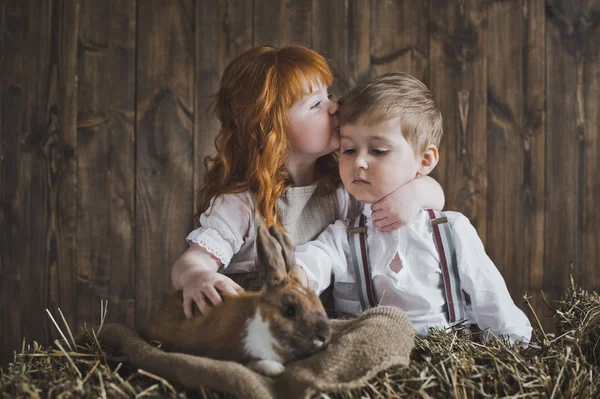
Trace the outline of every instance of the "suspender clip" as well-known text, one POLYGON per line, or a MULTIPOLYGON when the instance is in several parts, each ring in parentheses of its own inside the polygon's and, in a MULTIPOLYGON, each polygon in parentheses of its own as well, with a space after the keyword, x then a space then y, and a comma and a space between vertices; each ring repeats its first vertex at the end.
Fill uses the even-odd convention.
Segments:
POLYGON ((444 223, 447 223, 448 221, 447 217, 443 216, 445 217, 441 217, 434 219, 432 219, 431 222, 432 225, 436 225, 444 223))

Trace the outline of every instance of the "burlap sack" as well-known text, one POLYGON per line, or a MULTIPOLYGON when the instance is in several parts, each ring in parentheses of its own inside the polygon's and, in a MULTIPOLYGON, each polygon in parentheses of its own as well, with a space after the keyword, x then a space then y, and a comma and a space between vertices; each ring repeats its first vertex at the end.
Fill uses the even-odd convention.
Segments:
POLYGON ((237 363, 177 353, 167 353, 145 342, 134 330, 121 325, 113 324, 105 325, 99 336, 101 343, 112 347, 122 352, 133 366, 161 376, 170 382, 190 390, 204 387, 230 393, 240 398, 258 398, 262 399, 277 398, 305 398, 318 391, 339 391, 362 387, 379 372, 392 366, 407 365, 413 345, 414 331, 408 319, 401 310, 391 307, 378 307, 367 311, 352 320, 332 320, 332 339, 328 349, 314 356, 288 364, 284 373, 276 378, 269 378, 256 373, 237 363))

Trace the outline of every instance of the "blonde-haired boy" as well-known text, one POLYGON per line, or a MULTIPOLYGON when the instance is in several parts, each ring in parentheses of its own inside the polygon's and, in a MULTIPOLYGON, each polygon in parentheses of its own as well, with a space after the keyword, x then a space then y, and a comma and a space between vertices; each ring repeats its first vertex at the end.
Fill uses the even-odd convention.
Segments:
POLYGON ((311 288, 319 293, 329 286, 333 275, 336 310, 342 313, 356 314, 372 306, 389 305, 403 309, 413 324, 418 334, 424 336, 431 327, 447 327, 456 323, 486 329, 497 335, 507 335, 511 342, 529 342, 532 329, 528 319, 512 300, 501 275, 487 255, 475 229, 464 215, 457 212, 436 212, 423 209, 414 221, 394 232, 382 232, 372 226, 370 205, 411 180, 429 174, 439 161, 438 147, 443 132, 442 117, 432 94, 421 81, 405 73, 391 73, 374 78, 350 91, 340 102, 341 143, 339 169, 344 186, 357 199, 366 203, 362 215, 354 221, 339 221, 329 226, 316 240, 296 247, 297 263, 304 268, 311 288))

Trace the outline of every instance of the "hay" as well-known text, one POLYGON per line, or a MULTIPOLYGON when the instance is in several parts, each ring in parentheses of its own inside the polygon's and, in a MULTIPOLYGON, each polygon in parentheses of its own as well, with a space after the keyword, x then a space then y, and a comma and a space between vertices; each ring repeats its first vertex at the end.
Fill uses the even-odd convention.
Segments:
MULTIPOLYGON (((403 398, 539 397, 556 398, 594 397, 600 384, 600 296, 575 287, 571 279, 571 286, 551 311, 555 320, 557 335, 544 333, 534 313, 533 324, 537 323, 532 341, 528 348, 514 348, 498 338, 481 344, 474 336, 436 330, 426 339, 417 338, 410 366, 389 369, 373 379, 363 389, 334 394, 322 393, 316 397, 327 398, 358 398, 362 397, 403 398)), ((131 370, 123 360, 104 351, 97 342, 88 347, 74 347, 72 336, 61 332, 63 339, 56 348, 44 348, 35 343, 23 346, 7 370, 0 372, 0 391, 3 397, 97 398, 130 397, 205 398, 225 397, 214 391, 184 392, 163 379, 140 370, 131 370)))

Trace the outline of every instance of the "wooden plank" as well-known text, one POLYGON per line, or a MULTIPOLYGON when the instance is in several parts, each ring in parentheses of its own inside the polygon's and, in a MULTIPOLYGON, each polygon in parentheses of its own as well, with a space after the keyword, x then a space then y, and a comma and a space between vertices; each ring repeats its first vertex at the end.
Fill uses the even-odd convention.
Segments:
MULTIPOLYGON (((373 1, 371 11, 372 23, 371 36, 372 50, 371 55, 372 75, 378 75, 388 72, 405 72, 411 74, 425 83, 429 83, 428 69, 429 61, 429 2, 419 0, 410 0, 400 1, 387 0, 383 1, 373 1)), ((453 7, 447 4, 443 5, 437 4, 438 10, 453 7)))
POLYGON ((51 336, 56 336, 45 313, 46 307, 54 311, 60 306, 71 324, 74 320, 75 302, 73 286, 76 262, 75 255, 75 130, 76 115, 75 64, 76 56, 77 2, 52 1, 41 5, 32 1, 3 1, 3 17, 5 29, 2 33, 4 61, 1 90, 2 102, 0 171, 2 212, 2 276, 0 283, 2 310, 0 324, 8 327, 0 338, 1 364, 11 359, 13 351, 20 347, 22 336, 46 344, 51 336))
MULTIPOLYGON (((311 30, 313 14, 313 2, 309 0, 286 1, 276 0, 254 0, 254 45, 257 46, 267 44, 282 45, 292 43, 301 44, 307 46, 311 46, 311 30)), ((239 3, 236 7, 240 7, 239 3)))
MULTIPOLYGON (((253 24, 254 18, 252 6, 252 2, 243 2, 232 7, 225 3, 201 2, 197 5, 196 16, 196 64, 194 70, 196 74, 195 78, 194 133, 194 194, 198 189, 206 172, 204 160, 207 156, 213 156, 215 152, 214 140, 219 130, 219 124, 212 112, 211 106, 214 94, 218 92, 221 76, 226 66, 236 57, 253 46, 253 24)), ((184 235, 179 241, 185 248, 184 235)), ((270 5, 264 5, 266 10, 271 10, 270 5)))
POLYGON ((348 54, 348 60, 349 64, 352 69, 352 74, 349 78, 351 88, 371 77, 371 0, 350 0, 349 5, 349 14, 348 33, 349 37, 348 54))
MULTIPOLYGON (((2 122, 6 110, 4 109, 5 85, 4 80, 8 75, 8 58, 5 51, 6 21, 7 6, 4 2, 0 4, 0 287, 5 293, 5 284, 8 280, 8 264, 5 265, 7 250, 5 246, 8 240, 8 225, 7 216, 5 213, 5 191, 7 191, 5 174, 7 169, 6 162, 7 143, 5 127, 2 122)), ((8 316, 8 310, 4 309, 9 307, 6 299, 0 299, 0 337, 7 336, 8 316)), ((4 339, 0 338, 0 367, 5 369, 12 358, 12 352, 13 348, 8 347, 4 348, 4 339)))
POLYGON ((524 140, 523 71, 524 63, 523 54, 526 50, 526 44, 522 41, 525 30, 520 2, 494 2, 489 5, 488 13, 487 56, 488 84, 488 193, 489 197, 487 223, 490 227, 487 232, 487 251, 504 277, 510 277, 508 286, 513 298, 523 294, 524 276, 527 271, 523 263, 524 237, 523 204, 524 200, 521 188, 524 176, 524 140), (505 170, 509 165, 511 173, 505 170))
POLYGON ((568 285, 568 274, 573 273, 576 283, 584 288, 597 289, 600 285, 600 273, 597 266, 600 223, 597 205, 600 194, 597 172, 600 145, 598 141, 599 104, 599 53, 600 27, 598 23, 600 4, 596 1, 584 1, 572 4, 550 1, 547 5, 547 39, 548 135, 547 148, 548 188, 560 187, 560 195, 548 195, 547 205, 546 272, 544 288, 556 300, 568 285), (567 266, 572 262, 573 268, 567 266))
POLYGON ((357 84, 353 78, 353 69, 349 63, 349 56, 348 52, 350 43, 349 34, 350 11, 348 1, 344 0, 333 0, 324 2, 315 2, 313 6, 312 43, 312 48, 328 59, 333 73, 334 79, 333 85, 330 89, 330 93, 336 98, 341 96, 357 84))
POLYGON ((544 59, 543 47, 538 25, 532 27, 530 19, 543 27, 544 10, 540 7, 530 9, 536 5, 519 2, 495 2, 490 4, 488 11, 487 59, 488 87, 488 197, 492 199, 488 204, 487 221, 487 251, 507 281, 508 288, 515 302, 519 305, 523 303, 523 295, 529 288, 531 276, 537 292, 536 299, 541 299, 540 291, 543 273, 543 206, 544 198, 543 181, 545 168, 534 169, 544 158, 543 132, 539 130, 542 124, 545 86, 543 77, 544 59), (530 29, 538 30, 530 33, 530 29), (533 173, 536 180, 532 180, 533 173))
POLYGON ((158 0, 152 0, 137 4, 137 37, 144 39, 137 42, 136 91, 136 228, 136 285, 135 322, 138 327, 149 321, 166 295, 172 291, 171 266, 185 248, 184 237, 189 233, 193 200, 193 157, 194 83, 195 31, 195 7, 192 1, 165 2, 158 0))
MULTIPOLYGON (((76 78, 77 65, 77 35, 79 20, 79 1, 52 0, 51 21, 46 32, 41 32, 40 41, 50 37, 49 63, 45 72, 49 78, 47 99, 45 105, 49 138, 45 142, 44 153, 46 157, 46 175, 49 197, 49 227, 47 233, 46 265, 49 271, 47 306, 56 315, 56 308, 60 306, 68 323, 74 324, 76 316, 76 295, 75 286, 77 266, 76 191, 77 193, 76 164, 77 85, 76 78)), ((59 334, 47 317, 46 322, 50 329, 52 338, 58 338, 59 334)), ((34 274, 38 274, 39 270, 34 270, 34 274)))
POLYGON ((98 324, 100 320, 100 300, 108 300, 110 305, 107 320, 134 326, 135 272, 133 239, 134 213, 134 155, 135 51, 136 0, 113 0, 101 2, 90 0, 81 0, 78 63, 78 161, 78 207, 77 218, 78 254, 77 307, 79 323, 98 324))
POLYGON ((600 15, 600 1, 584 3, 584 24, 586 28, 583 34, 585 40, 584 44, 582 65, 578 72, 578 81, 582 81, 578 86, 578 124, 583 128, 583 139, 580 143, 583 151, 583 207, 580 219, 583 225, 582 259, 578 269, 578 274, 577 278, 579 282, 587 281, 587 288, 600 291, 600 210, 598 205, 600 201, 600 179, 598 175, 600 167, 600 25, 597 20, 600 15))
POLYGON ((487 78, 485 48, 485 2, 481 0, 465 3, 436 3, 430 7, 430 29, 429 86, 436 97, 444 119, 444 136, 440 148, 440 162, 432 175, 444 186, 446 197, 446 208, 459 211, 466 215, 475 226, 485 244, 486 232, 487 184, 487 145, 486 128, 487 78))
MULTIPOLYGON (((597 46, 598 35, 592 30, 597 29, 591 22, 591 2, 571 4, 550 0, 546 5, 547 13, 547 135, 547 178, 548 190, 559 189, 558 193, 550 191, 547 197, 547 205, 545 250, 546 258, 544 281, 544 290, 551 300, 558 299, 567 287, 569 273, 573 273, 579 286, 587 287, 597 274, 583 264, 587 257, 584 253, 584 217, 588 217, 585 212, 586 197, 585 180, 587 175, 585 162, 594 160, 589 156, 594 152, 585 150, 587 138, 594 141, 591 137, 597 134, 597 127, 586 133, 585 112, 587 108, 585 96, 589 89, 585 84, 594 84, 593 78, 585 72, 586 65, 591 66, 592 46, 597 46), (572 262, 573 268, 568 267, 572 262)), ((590 268, 597 267, 595 258, 590 268)), ((593 199, 593 189, 589 193, 593 199)))
MULTIPOLYGON (((544 280, 546 258, 544 253, 546 192, 546 104, 546 26, 545 7, 542 1, 534 0, 524 0, 522 11, 526 26, 524 33, 526 33, 523 71, 525 75, 523 91, 525 112, 524 127, 524 177, 522 190, 524 190, 524 210, 522 215, 524 222, 524 267, 528 273, 527 283, 525 287, 532 298, 531 303, 536 314, 541 320, 547 313, 541 294, 544 280)), ((545 318, 547 326, 551 322, 549 318, 545 318)), ((536 323, 529 314, 531 322, 536 323)), ((510 275, 505 277, 510 282, 510 275)), ((521 298, 514 297, 515 301, 521 298)))

